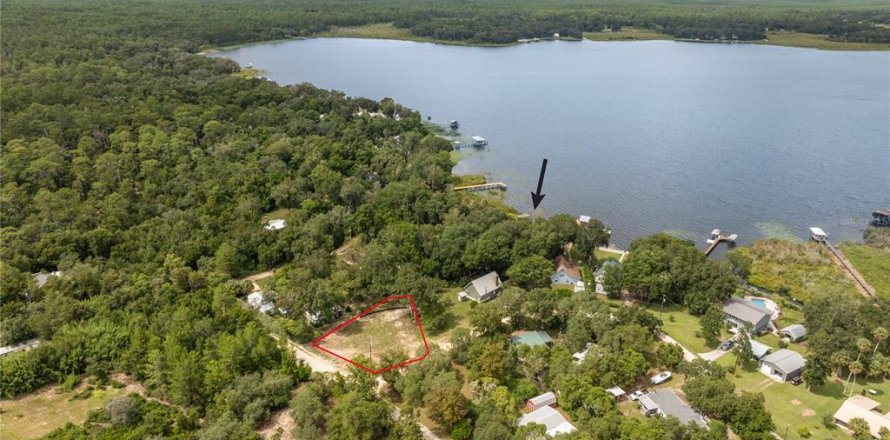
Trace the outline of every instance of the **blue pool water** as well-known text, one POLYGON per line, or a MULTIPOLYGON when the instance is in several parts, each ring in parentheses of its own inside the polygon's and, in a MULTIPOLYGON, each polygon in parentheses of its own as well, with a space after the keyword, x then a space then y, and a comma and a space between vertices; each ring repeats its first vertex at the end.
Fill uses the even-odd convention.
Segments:
POLYGON ((766 309, 767 308, 766 303, 766 301, 761 299, 751 299, 751 302, 762 308, 766 309))

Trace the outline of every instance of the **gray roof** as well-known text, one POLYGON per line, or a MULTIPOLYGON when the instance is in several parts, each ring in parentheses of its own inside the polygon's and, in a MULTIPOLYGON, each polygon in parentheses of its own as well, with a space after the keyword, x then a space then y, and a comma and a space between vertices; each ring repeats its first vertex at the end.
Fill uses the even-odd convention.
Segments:
POLYGON ((471 296, 478 299, 486 295, 487 293, 495 291, 503 287, 497 272, 494 271, 475 279, 465 286, 465 291, 471 296))
POLYGON ((787 374, 800 370, 806 365, 806 359, 798 353, 794 351, 786 349, 781 349, 762 358, 760 362, 771 364, 775 369, 787 374))
POLYGON ((640 401, 643 405, 651 408, 653 404, 663 415, 676 417, 682 424, 695 423, 701 426, 705 426, 705 421, 703 417, 692 409, 688 404, 684 402, 670 389, 661 389, 645 395, 640 398, 640 401))
POLYGON ((554 435, 560 433, 567 433, 575 431, 575 428, 561 413, 549 406, 544 406, 521 416, 518 421, 518 426, 523 426, 532 423, 544 425, 548 435, 554 435))
POLYGON ((771 349, 771 347, 767 345, 753 339, 750 339, 750 343, 752 350, 752 352, 755 358, 759 359, 766 355, 771 349))
POLYGON ((740 320, 752 324, 756 330, 758 326, 764 319, 768 322, 771 317, 771 313, 750 301, 738 298, 730 298, 724 303, 723 312, 740 320))
POLYGON ((543 405, 549 405, 557 402, 556 394, 551 391, 529 399, 529 401, 536 407, 543 405))
POLYGON ((804 326, 799 324, 793 324, 781 329, 781 333, 796 341, 802 338, 807 334, 806 330, 804 326))

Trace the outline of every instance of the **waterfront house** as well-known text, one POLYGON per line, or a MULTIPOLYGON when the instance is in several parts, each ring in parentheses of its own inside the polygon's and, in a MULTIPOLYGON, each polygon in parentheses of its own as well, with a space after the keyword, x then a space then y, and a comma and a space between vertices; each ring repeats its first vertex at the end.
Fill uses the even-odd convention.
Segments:
POLYGON ((647 415, 657 414, 663 417, 675 417, 683 424, 694 423, 702 427, 706 426, 705 419, 686 403, 681 400, 673 390, 669 389, 662 389, 641 396, 638 401, 642 412, 647 415))
POLYGON ((564 416, 557 410, 550 406, 543 406, 529 413, 522 415, 517 422, 518 426, 524 426, 528 424, 539 424, 544 426, 546 435, 550 437, 554 437, 560 434, 567 434, 577 431, 576 427, 564 416))
POLYGON ((806 359, 801 355, 794 351, 786 349, 781 349, 760 359, 760 363, 759 370, 764 374, 777 381, 782 382, 799 377, 806 363, 806 359))
POLYGON ((857 418, 865 420, 868 424, 871 436, 875 438, 882 438, 880 431, 885 428, 890 430, 890 413, 882 413, 877 410, 880 403, 862 395, 855 395, 847 399, 837 411, 834 415, 835 423, 844 429, 849 431, 849 424, 852 419, 857 418))
POLYGON ((753 333, 758 334, 767 330, 770 324, 771 314, 769 311, 759 306, 752 301, 739 298, 731 298, 724 302, 723 310, 724 314, 724 319, 729 322, 737 329, 749 324, 753 333))
POLYGON ((502 282, 497 273, 494 271, 475 279, 466 285, 463 292, 458 296, 461 298, 468 298, 478 302, 486 301, 495 297, 503 288, 502 282))
POLYGON ((599 269, 594 273, 595 287, 595 292, 599 294, 606 294, 603 283, 604 283, 605 273, 608 267, 621 267, 621 263, 618 261, 612 259, 608 259, 603 262, 599 269))
POLYGON ((583 284, 583 279, 580 268, 562 256, 559 256, 553 260, 554 268, 554 273, 551 277, 551 284, 570 284, 575 286, 579 283, 583 284))

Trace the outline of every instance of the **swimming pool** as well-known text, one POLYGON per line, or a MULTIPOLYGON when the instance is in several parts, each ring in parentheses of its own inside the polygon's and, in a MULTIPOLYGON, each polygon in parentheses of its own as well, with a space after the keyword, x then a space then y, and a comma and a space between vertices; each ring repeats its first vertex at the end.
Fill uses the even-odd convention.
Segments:
POLYGON ((762 299, 752 298, 750 301, 760 307, 764 309, 768 309, 766 301, 762 299))

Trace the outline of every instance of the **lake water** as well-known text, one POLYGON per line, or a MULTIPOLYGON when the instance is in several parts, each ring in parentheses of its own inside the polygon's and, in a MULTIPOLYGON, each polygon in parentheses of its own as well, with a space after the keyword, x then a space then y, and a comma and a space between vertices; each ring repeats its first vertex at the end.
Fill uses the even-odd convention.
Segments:
POLYGON ((498 48, 467 47, 384 40, 340 39, 312 39, 260 44, 213 54, 264 70, 266 77, 281 84, 310 82, 318 86, 374 99, 390 97, 440 124, 459 119, 461 136, 481 135, 490 142, 482 151, 464 150, 456 173, 484 173, 490 180, 508 183, 506 200, 523 212, 531 212, 531 198, 543 158, 549 161, 542 193, 547 195, 538 211, 548 215, 560 212, 598 217, 612 227, 614 245, 626 246, 635 238, 664 230, 702 244, 713 228, 739 234, 740 243, 767 236, 806 238, 808 226, 822 226, 834 240, 859 240, 873 209, 890 206, 890 52, 840 52, 766 46, 653 42, 550 42, 498 48))

